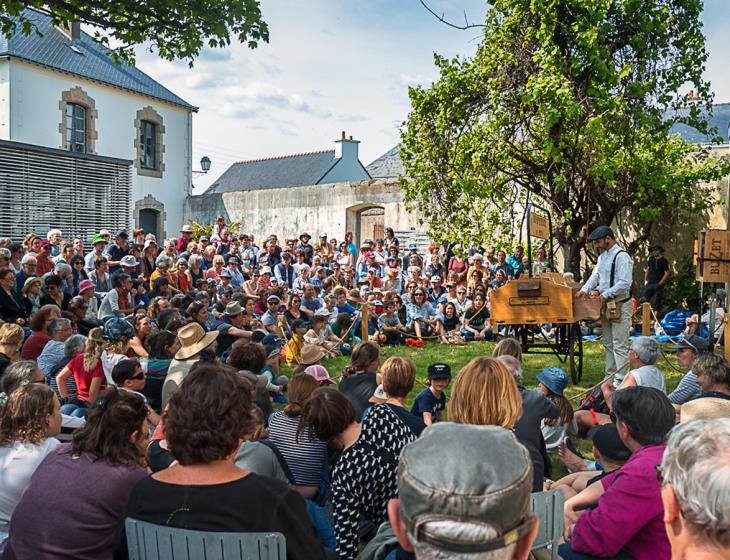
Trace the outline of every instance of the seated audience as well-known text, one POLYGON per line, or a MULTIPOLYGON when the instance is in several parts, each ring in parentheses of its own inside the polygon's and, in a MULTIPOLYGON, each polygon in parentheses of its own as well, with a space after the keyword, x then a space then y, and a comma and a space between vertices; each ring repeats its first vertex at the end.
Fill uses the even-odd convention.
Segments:
MULTIPOLYGON (((171 398, 164 416, 165 437, 169 451, 175 462, 168 468, 141 479, 132 490, 123 516, 160 525, 203 531, 226 532, 281 532, 286 537, 287 559, 318 559, 324 557, 323 550, 308 519, 303 499, 283 482, 239 469, 233 462, 242 439, 252 431, 250 387, 233 369, 223 366, 204 365, 192 371, 171 398)), ((115 555, 126 558, 126 534, 122 524, 115 542, 115 555)))
POLYGON ((10 536, 3 560, 71 558, 80 560, 110 558, 114 535, 124 518, 123 511, 130 492, 135 483, 146 476, 144 450, 148 430, 146 405, 143 398, 135 393, 110 387, 105 391, 91 408, 85 425, 73 434, 73 442, 55 447, 37 469, 15 510, 10 523, 10 536), (39 530, 39 511, 54 513, 43 517, 43 529, 39 530))
POLYGON ((689 368, 689 370, 682 378, 674 391, 667 396, 678 413, 681 405, 688 401, 700 390, 696 380, 696 376, 692 369, 694 362, 700 354, 709 351, 709 346, 708 341, 696 335, 689 335, 683 337, 680 342, 672 347, 677 350, 676 358, 678 363, 681 367, 689 368))
POLYGON ((560 409, 560 416, 556 418, 543 418, 541 425, 541 430, 547 452, 556 452, 560 443, 565 440, 566 434, 577 435, 578 430, 571 403, 564 395, 564 391, 569 383, 568 374, 562 368, 551 366, 544 369, 537 377, 539 384, 538 389, 546 398, 554 403, 560 409))
POLYGON ((357 420, 356 411, 348 398, 335 389, 322 387, 315 390, 304 408, 299 430, 302 435, 311 427, 311 436, 327 443, 341 452, 332 474, 331 484, 334 524, 336 535, 336 552, 341 560, 351 560, 357 558, 359 539, 358 528, 363 517, 373 524, 382 523, 386 517, 387 501, 397 495, 396 472, 398 458, 403 447, 415 438, 411 430, 385 407, 373 407, 364 417, 361 425, 357 420))
POLYGON ((657 469, 664 509, 663 520, 672 550, 672 558, 676 560, 725 560, 730 557, 730 493, 727 485, 730 480, 730 462, 726 456, 730 447, 730 418, 708 420, 698 420, 682 424, 672 430, 660 465, 657 469))
POLYGON ((693 368, 700 391, 691 398, 690 401, 701 399, 711 399, 726 400, 730 401, 730 365, 724 356, 712 353, 704 353, 699 356, 693 364, 693 368))
POLYGON ((565 502, 565 537, 567 542, 560 546, 559 554, 565 560, 597 557, 642 560, 670 558, 671 552, 663 521, 663 509, 659 486, 655 483, 656 477, 655 467, 660 461, 666 447, 666 437, 676 421, 674 411, 666 395, 657 389, 648 387, 629 387, 616 392, 613 397, 613 411, 618 432, 623 442, 631 452, 631 456, 625 465, 565 502))

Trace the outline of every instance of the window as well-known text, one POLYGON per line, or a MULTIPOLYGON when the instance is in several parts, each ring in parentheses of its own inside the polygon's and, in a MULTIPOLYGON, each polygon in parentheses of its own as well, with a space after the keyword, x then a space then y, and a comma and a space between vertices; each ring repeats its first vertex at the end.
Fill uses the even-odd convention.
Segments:
POLYGON ((66 128, 66 145, 70 151, 78 153, 86 153, 86 108, 82 105, 67 103, 66 108, 65 120, 66 128))
POLYGON ((140 131, 140 164, 142 169, 157 169, 157 148, 156 144, 157 138, 156 124, 146 120, 141 122, 140 131))

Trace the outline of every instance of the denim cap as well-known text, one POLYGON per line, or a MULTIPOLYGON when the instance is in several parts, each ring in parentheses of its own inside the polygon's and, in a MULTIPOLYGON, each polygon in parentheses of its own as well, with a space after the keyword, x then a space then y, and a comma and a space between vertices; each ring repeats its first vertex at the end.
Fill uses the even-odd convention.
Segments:
POLYGON ((559 367, 555 366, 549 366, 537 375, 537 380, 548 388, 552 392, 563 397, 565 388, 567 387, 569 382, 567 373, 559 367))
POLYGON ((481 426, 441 422, 429 427, 420 438, 405 446, 401 454, 398 467, 398 487, 402 520, 416 541, 428 543, 441 550, 457 553, 479 553, 503 548, 515 542, 531 529, 530 498, 532 487, 532 463, 526 449, 518 443, 512 432, 496 426, 481 426), (457 526, 444 522, 458 522, 457 526))
POLYGON ((669 347, 676 350, 685 349, 691 349, 698 353, 707 352, 709 349, 709 343, 706 339, 694 334, 690 334, 682 337, 678 344, 669 347))

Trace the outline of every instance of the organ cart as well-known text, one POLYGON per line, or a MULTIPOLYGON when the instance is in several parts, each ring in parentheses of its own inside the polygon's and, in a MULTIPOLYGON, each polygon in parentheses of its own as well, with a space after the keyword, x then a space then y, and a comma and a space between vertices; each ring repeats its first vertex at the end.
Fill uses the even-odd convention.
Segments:
POLYGON ((506 328, 507 333, 520 340, 524 353, 554 354, 569 371, 574 384, 580 383, 583 371, 583 342, 579 322, 584 319, 595 318, 597 301, 575 298, 582 285, 573 281, 572 277, 555 272, 553 263, 552 220, 549 212, 530 202, 526 207, 527 225, 527 255, 530 261, 527 273, 490 292, 491 317, 493 325, 506 328), (531 236, 549 241, 549 272, 533 272, 531 236), (535 213, 535 209, 541 210, 542 214, 535 213))

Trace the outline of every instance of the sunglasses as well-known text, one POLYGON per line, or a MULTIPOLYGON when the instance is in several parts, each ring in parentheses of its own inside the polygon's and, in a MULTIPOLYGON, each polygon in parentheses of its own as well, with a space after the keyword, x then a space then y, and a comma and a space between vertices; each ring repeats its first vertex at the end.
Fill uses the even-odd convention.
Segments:
POLYGON ((144 374, 141 370, 139 373, 131 377, 130 376, 130 380, 143 380, 144 378, 144 374))

